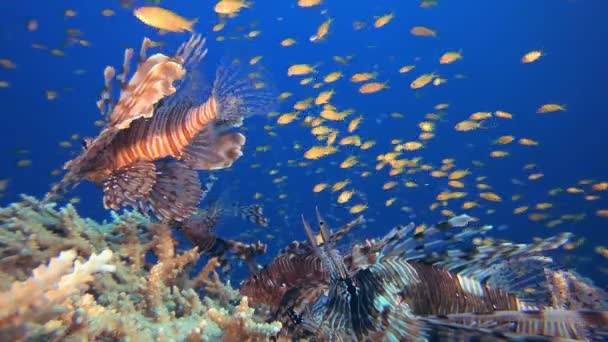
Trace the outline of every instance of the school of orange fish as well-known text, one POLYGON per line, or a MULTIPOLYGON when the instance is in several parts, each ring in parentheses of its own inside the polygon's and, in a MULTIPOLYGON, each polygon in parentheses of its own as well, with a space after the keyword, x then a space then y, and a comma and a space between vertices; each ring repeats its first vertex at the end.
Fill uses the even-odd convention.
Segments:
MULTIPOLYGON (((304 88, 302 92, 281 91, 277 98, 281 105, 279 111, 269 113, 270 122, 264 126, 266 144, 257 145, 250 160, 264 159, 264 153, 279 149, 286 159, 271 166, 256 162, 248 166, 270 177, 275 188, 260 190, 252 195, 256 201, 279 201, 279 214, 286 214, 289 206, 280 204, 289 200, 287 170, 297 167, 304 168, 311 176, 310 200, 314 202, 318 196, 331 196, 337 207, 342 207, 353 215, 373 210, 380 212, 386 207, 398 207, 405 213, 421 210, 420 202, 415 210, 403 200, 410 189, 427 188, 434 193, 435 200, 426 204, 426 208, 448 218, 463 212, 477 218, 494 213, 498 210, 509 210, 515 215, 526 215, 531 222, 551 228, 583 221, 589 214, 608 219, 608 207, 597 209, 592 212, 568 212, 559 203, 561 196, 574 196, 579 201, 597 201, 605 198, 608 187, 608 179, 582 179, 576 183, 546 188, 545 200, 529 201, 518 193, 499 192, 483 174, 485 165, 481 161, 461 162, 448 156, 436 162, 425 158, 424 150, 437 136, 449 129, 464 135, 496 131, 503 121, 516 120, 518 115, 557 115, 568 110, 565 103, 540 103, 528 113, 511 113, 502 108, 485 109, 472 113, 464 120, 451 120, 450 104, 439 99, 417 123, 415 136, 407 135, 392 138, 390 146, 382 146, 374 137, 359 133, 366 124, 371 125, 375 118, 358 112, 356 108, 340 108, 337 103, 351 96, 381 96, 393 82, 408 82, 412 92, 422 92, 468 76, 459 74, 447 77, 440 71, 418 70, 416 60, 405 63, 396 70, 373 68, 366 70, 353 70, 348 66, 357 56, 356 46, 351 53, 333 56, 332 60, 300 61, 289 66, 287 70, 271 70, 288 77, 289 81, 304 88), (381 190, 386 194, 384 203, 368 203, 366 194, 375 190, 355 185, 362 183, 355 178, 377 177, 382 180, 381 190), (293 142, 285 149, 284 128, 310 131, 310 140, 293 142), (348 82, 353 83, 356 94, 337 87, 348 82), (310 96, 301 95, 315 92, 310 96)), ((116 4, 100 10, 100 17, 127 17, 159 30, 159 36, 151 38, 149 48, 159 48, 175 35, 186 35, 190 32, 198 32, 217 42, 240 41, 253 46, 263 34, 258 22, 236 27, 230 22, 247 11, 255 11, 256 2, 241 0, 220 0, 213 5, 214 19, 205 21, 185 17, 169 9, 156 6, 125 8, 116 4)), ((308 24, 309 36, 286 36, 275 43, 286 50, 297 44, 331 44, 335 25, 350 25, 354 34, 360 30, 379 30, 388 25, 402 25, 411 35, 425 39, 439 39, 439 32, 431 27, 415 25, 400 18, 399 13, 383 13, 350 23, 340 22, 339 15, 333 16, 325 9, 323 0, 298 0, 293 11, 318 11, 319 24, 308 24)), ((489 156, 494 159, 505 159, 523 149, 536 149, 542 154, 543 143, 530 136, 496 133, 489 156)), ((52 56, 63 57, 73 45, 87 47, 92 44, 78 28, 66 29, 66 45, 62 48, 54 48, 35 42, 30 43, 33 49, 48 51, 52 56)), ((522 173, 512 176, 514 183, 527 184, 541 180, 546 172, 533 163, 522 165, 522 173)), ((435 58, 438 70, 444 70, 467 56, 462 50, 446 50, 441 55, 424 58, 435 58)), ((541 63, 546 56, 544 51, 536 49, 522 54, 514 63, 527 64, 541 63)), ((19 64, 8 56, 0 56, 0 66, 4 72, 18 72, 19 64)), ((71 149, 78 146, 80 135, 76 133, 58 144, 61 148, 71 149)), ((43 93, 50 102, 71 94, 66 91, 50 89, 43 93)), ((18 167, 28 167, 33 164, 26 149, 19 151, 18 167)), ((419 2, 420 10, 433 10, 440 7, 438 0, 423 0, 419 2)), ((30 19, 24 25, 26 30, 32 32, 40 29, 37 19, 30 19)), ((264 62, 264 54, 247 56, 247 63, 254 65, 264 62)), ((407 115, 394 112, 386 118, 397 123, 407 115)), ((597 244, 595 251, 608 259, 608 247, 597 244)), ((76 9, 66 9, 63 15, 68 19, 80 15, 76 9)), ((587 241, 581 239, 566 245, 567 250, 576 248, 587 241)), ((0 194, 9 187, 10 179, 1 179, 0 194)), ((0 88, 8 88, 12 84, 0 78, 0 88)), ((276 232, 266 230, 267 238, 273 238, 276 232)), ((81 199, 71 198, 71 203, 78 203, 81 199)), ((59 175, 61 171, 53 170, 51 175, 59 175)), ((99 120, 94 123, 101 127, 104 123, 99 120)), ((81 68, 73 73, 85 73, 81 68)))

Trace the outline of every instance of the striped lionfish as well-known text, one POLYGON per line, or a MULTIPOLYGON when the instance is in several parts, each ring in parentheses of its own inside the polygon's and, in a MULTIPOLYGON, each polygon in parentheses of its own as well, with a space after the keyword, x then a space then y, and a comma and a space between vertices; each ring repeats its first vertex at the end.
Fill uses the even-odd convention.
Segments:
POLYGON ((596 340, 608 337, 608 316, 605 292, 573 272, 558 269, 553 260, 543 253, 565 245, 573 237, 568 233, 540 240, 530 244, 518 244, 486 238, 481 245, 471 244, 472 238, 484 235, 491 227, 480 229, 466 228, 470 218, 462 215, 423 230, 410 225, 396 227, 381 239, 373 239, 354 245, 349 253, 342 255, 336 248, 337 241, 353 226, 361 222, 361 217, 332 234, 317 210, 321 239, 318 243, 310 224, 302 217, 308 241, 292 243, 269 264, 242 284, 241 292, 253 302, 268 305, 273 311, 271 319, 281 320, 285 325, 278 338, 344 341, 475 340, 487 341, 502 340, 548 340, 556 338, 579 340, 596 340))
POLYGON ((133 55, 132 48, 125 51, 122 74, 117 77, 121 83, 120 99, 113 103, 111 84, 116 75, 114 68, 107 66, 104 72, 105 88, 98 103, 98 107, 107 120, 106 125, 96 138, 87 140, 81 154, 63 166, 68 171, 64 177, 46 196, 47 200, 71 184, 76 184, 84 179, 98 183, 103 189, 103 206, 116 210, 125 206, 139 207, 144 213, 151 211, 162 221, 180 221, 194 213, 199 203, 202 192, 197 170, 214 170, 230 167, 242 154, 241 149, 245 142, 245 135, 227 130, 241 124, 243 118, 253 115, 267 113, 273 99, 270 89, 258 77, 259 73, 241 74, 235 65, 226 65, 219 68, 209 97, 200 102, 186 90, 177 89, 184 80, 188 69, 192 69, 206 55, 205 40, 199 35, 193 35, 188 41, 181 45, 173 57, 158 53, 146 58, 146 51, 150 44, 150 39, 144 39, 139 55, 139 62, 135 72, 127 82, 129 65, 133 55))
MULTIPOLYGON (((231 266, 228 260, 228 252, 232 253, 242 260, 245 261, 251 272, 255 272, 259 269, 255 261, 255 257, 266 253, 267 249, 267 245, 259 241, 249 244, 234 240, 221 238, 216 234, 215 229, 222 219, 227 216, 237 216, 243 219, 264 227, 268 227, 268 219, 265 217, 261 206, 257 205, 251 205, 241 206, 234 203, 229 209, 218 201, 214 201, 203 209, 198 209, 196 213, 184 220, 179 227, 189 241, 198 247, 198 251, 210 258, 217 257, 222 268, 223 274, 229 274, 231 270, 231 266)), ((210 189, 210 184, 207 184, 207 189, 210 189)))

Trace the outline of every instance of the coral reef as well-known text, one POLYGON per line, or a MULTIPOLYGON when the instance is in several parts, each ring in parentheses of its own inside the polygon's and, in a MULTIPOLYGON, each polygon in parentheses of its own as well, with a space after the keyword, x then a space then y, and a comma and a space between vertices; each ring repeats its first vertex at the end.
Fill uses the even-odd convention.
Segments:
POLYGON ((0 340, 28 340, 71 341, 75 340, 138 341, 150 340, 163 341, 249 341, 264 340, 281 331, 281 322, 264 323, 248 305, 248 300, 222 281, 215 269, 219 264, 217 258, 211 258, 200 273, 192 275, 192 269, 199 260, 200 254, 197 247, 184 251, 179 251, 170 226, 155 223, 135 212, 126 212, 120 215, 112 211, 111 221, 102 223, 80 217, 72 205, 59 208, 53 203, 43 203, 32 197, 22 196, 22 201, 0 209, 0 340))

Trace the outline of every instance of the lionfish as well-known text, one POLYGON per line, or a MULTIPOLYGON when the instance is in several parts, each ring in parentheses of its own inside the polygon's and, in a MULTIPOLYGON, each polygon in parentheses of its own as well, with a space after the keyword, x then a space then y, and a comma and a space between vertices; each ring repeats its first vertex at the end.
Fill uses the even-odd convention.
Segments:
POLYGON ((471 238, 485 235, 492 227, 466 228, 470 218, 463 214, 424 230, 413 225, 398 226, 381 239, 372 239, 353 246, 352 251, 343 255, 336 248, 337 241, 354 225, 363 221, 359 218, 332 234, 317 210, 321 240, 319 244, 309 223, 302 217, 308 241, 294 242, 267 266, 242 284, 241 291, 252 302, 269 306, 272 311, 271 319, 280 320, 285 324, 279 338, 350 341, 465 340, 553 339, 596 340, 608 337, 607 294, 576 273, 558 269, 553 260, 544 254, 567 243, 573 237, 567 233, 526 244, 517 244, 485 238, 482 244, 471 244, 471 238))
MULTIPOLYGON (((229 274, 231 270, 231 265, 228 260, 228 254, 232 253, 245 262, 251 272, 257 272, 259 269, 255 259, 256 256, 265 254, 267 251, 267 245, 259 241, 249 244, 234 240, 221 238, 215 232, 216 227, 224 217, 231 216, 237 216, 243 219, 264 227, 268 227, 268 220, 264 215, 262 207, 258 205, 250 205, 242 206, 235 204, 228 208, 220 201, 214 201, 203 209, 198 209, 195 214, 187 218, 178 226, 189 241, 197 247, 200 252, 210 258, 217 257, 224 274, 229 274)), ((211 188, 207 183, 207 189, 211 188)))
POLYGON ((114 68, 107 66, 104 72, 105 88, 97 105, 107 121, 97 138, 86 140, 81 154, 63 166, 67 172, 63 178, 46 196, 47 201, 60 191, 83 180, 92 181, 102 186, 104 207, 117 210, 125 206, 139 207, 144 213, 150 211, 162 221, 181 221, 194 213, 199 203, 202 192, 197 170, 215 170, 230 167, 242 154, 241 149, 246 139, 241 133, 228 131, 231 127, 241 126, 243 118, 268 112, 273 100, 270 88, 260 78, 260 73, 243 74, 236 65, 225 65, 219 68, 209 97, 200 102, 186 90, 177 89, 184 80, 188 69, 192 69, 206 54, 205 39, 198 35, 193 35, 189 40, 181 45, 172 57, 159 53, 146 58, 146 51, 152 42, 146 38, 141 47, 137 69, 128 82, 127 77, 133 53, 132 49, 125 50, 122 74, 116 77, 120 81, 121 89, 119 101, 113 103, 111 84, 116 75, 114 68))

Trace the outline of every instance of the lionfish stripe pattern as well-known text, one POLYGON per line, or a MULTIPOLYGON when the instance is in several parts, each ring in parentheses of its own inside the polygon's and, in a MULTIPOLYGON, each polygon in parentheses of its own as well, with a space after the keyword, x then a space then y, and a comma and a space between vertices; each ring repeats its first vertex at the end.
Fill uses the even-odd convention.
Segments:
POLYGON ((317 211, 323 244, 318 244, 310 225, 304 219, 304 227, 309 242, 293 243, 267 266, 244 282, 240 291, 254 302, 270 305, 273 310, 270 319, 279 319, 285 324, 281 336, 316 340, 391 341, 428 340, 551 340, 556 338, 579 340, 602 340, 608 336, 608 315, 605 292, 574 273, 558 269, 552 259, 543 253, 564 246, 572 237, 567 233, 525 244, 487 240, 483 245, 469 244, 474 237, 482 236, 492 228, 488 226, 477 229, 466 227, 471 219, 464 214, 421 231, 412 225, 396 227, 381 239, 372 239, 353 246, 351 253, 340 256, 324 222, 317 211))
MULTIPOLYGON (((180 227, 185 236, 196 246, 201 253, 210 257, 218 257, 224 274, 229 274, 232 267, 228 259, 228 254, 231 253, 247 263, 247 265, 252 272, 258 271, 258 266, 255 261, 255 257, 266 253, 267 249, 267 245, 260 242, 260 241, 248 244, 239 241, 220 238, 215 232, 215 228, 219 223, 224 215, 233 213, 233 210, 227 210, 218 203, 220 202, 215 202, 203 209, 198 209, 196 213, 185 220, 181 223, 180 227)), ((256 205, 251 205, 238 208, 235 214, 243 219, 248 220, 257 224, 264 226, 268 225, 268 220, 264 217, 260 206, 256 205), (253 211, 255 215, 249 213, 253 211)), ((208 182, 207 188, 211 188, 208 182)))
POLYGON ((264 114, 274 98, 260 79, 241 74, 237 65, 224 65, 218 70, 210 96, 201 102, 183 94, 187 91, 182 91, 185 75, 206 55, 205 40, 199 35, 193 35, 188 41, 181 45, 173 58, 159 53, 146 58, 146 51, 150 44, 148 38, 143 41, 136 70, 127 83, 127 74, 134 50, 126 49, 122 75, 116 76, 113 67, 107 67, 104 72, 105 87, 97 106, 107 118, 107 123, 97 138, 88 141, 82 154, 64 165, 67 172, 62 181, 47 194, 47 200, 70 184, 76 184, 84 179, 102 184, 104 191, 104 207, 116 210, 124 206, 135 206, 145 211, 151 211, 162 221, 181 221, 194 213, 200 201, 201 193, 197 170, 214 170, 230 167, 242 154, 241 150, 246 140, 241 133, 227 131, 233 127, 241 125, 243 118, 259 113, 264 114), (112 102, 111 83, 114 78, 119 78, 121 85, 120 97, 116 103, 112 102))

